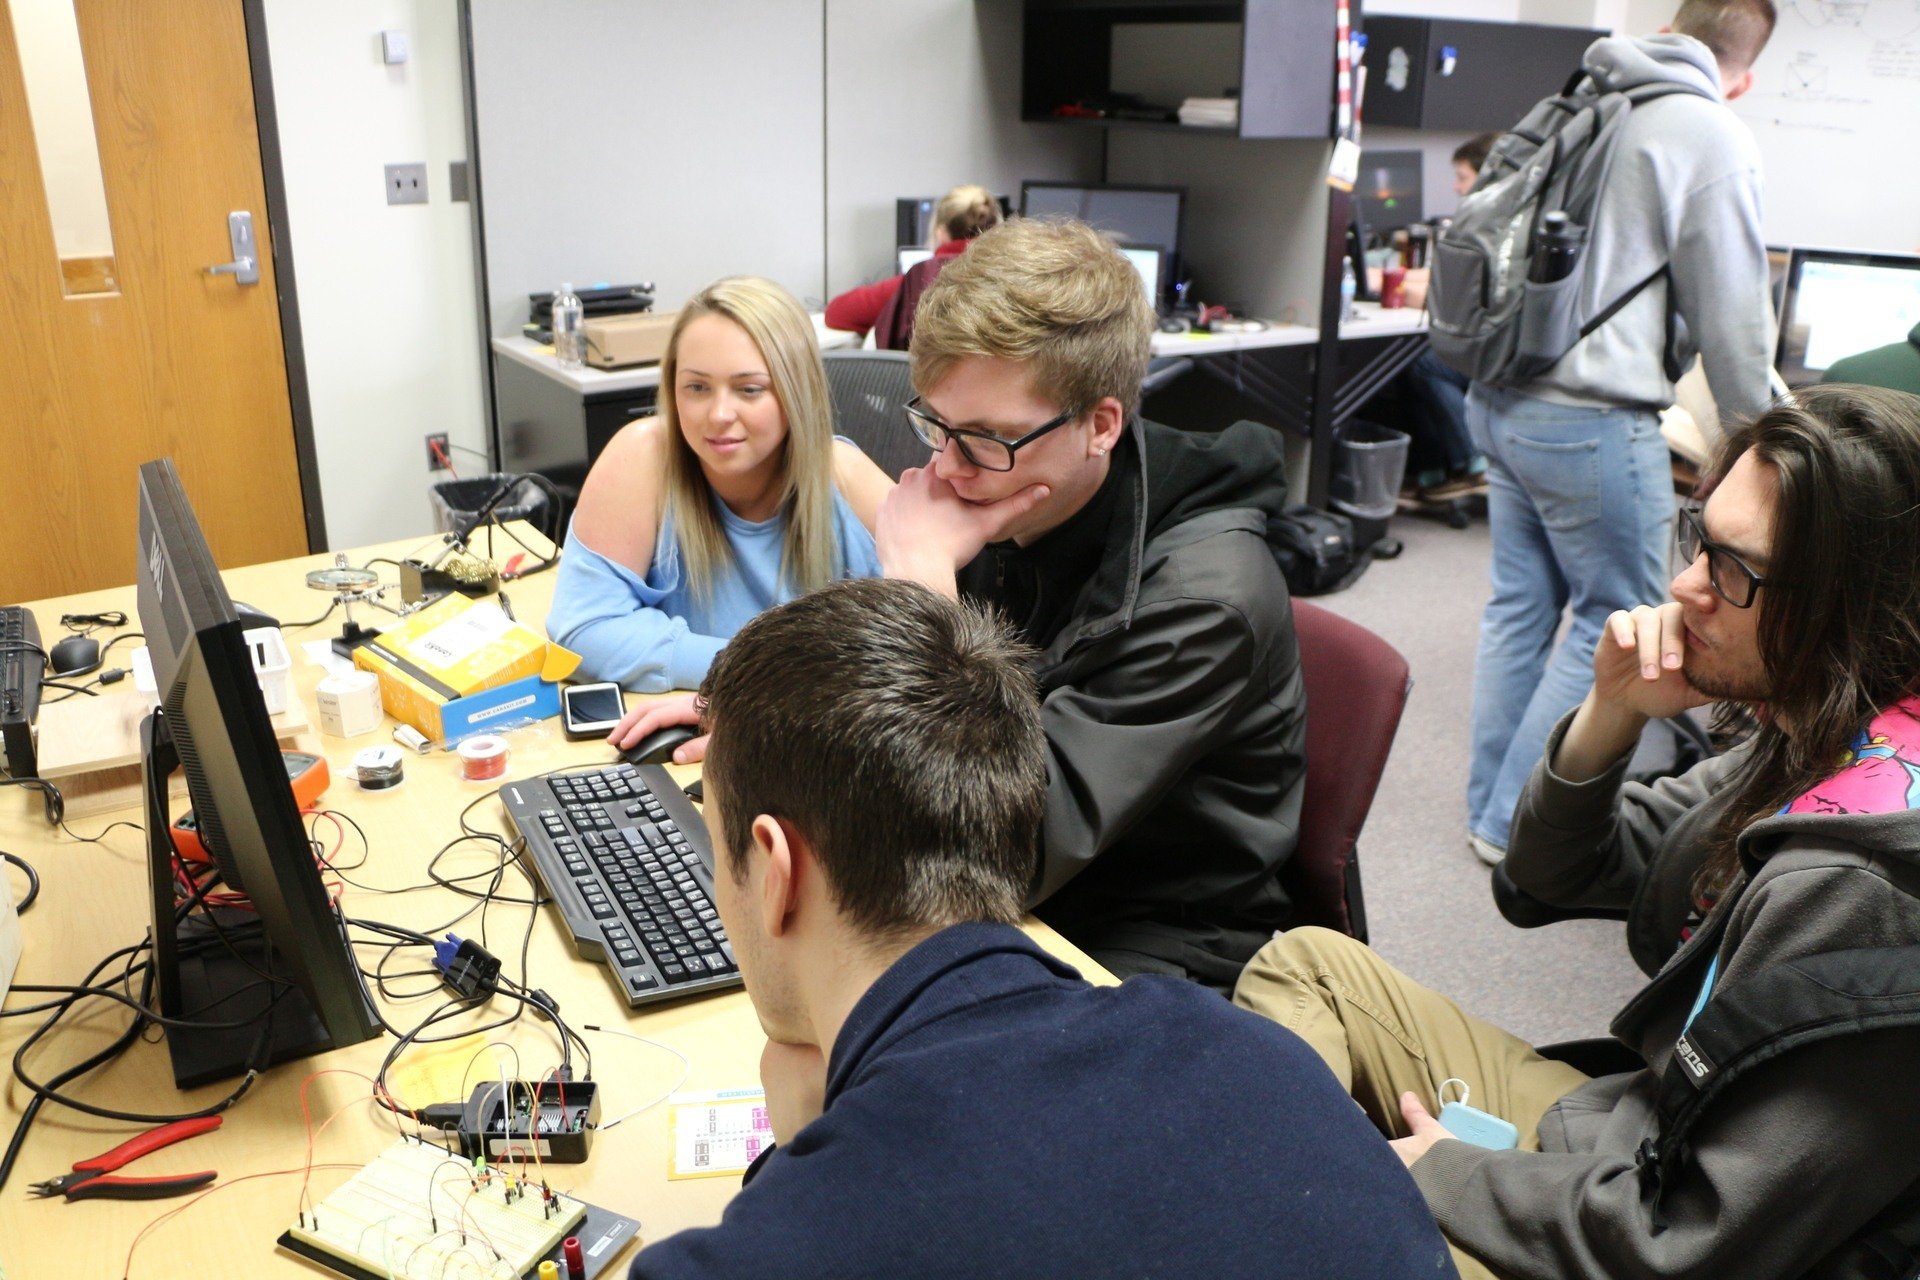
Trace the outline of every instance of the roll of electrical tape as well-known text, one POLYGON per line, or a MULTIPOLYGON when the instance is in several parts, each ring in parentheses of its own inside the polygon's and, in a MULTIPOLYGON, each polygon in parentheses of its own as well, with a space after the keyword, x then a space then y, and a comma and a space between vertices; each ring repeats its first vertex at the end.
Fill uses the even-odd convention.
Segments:
POLYGON ((355 754, 353 762, 358 785, 364 790, 385 790, 399 785, 403 779, 405 755, 396 747, 385 744, 368 748, 355 754))
POLYGON ((507 769, 509 746, 506 740, 496 735, 484 734, 466 739, 459 744, 458 751, 461 760, 462 776, 469 781, 486 781, 502 776, 507 769))

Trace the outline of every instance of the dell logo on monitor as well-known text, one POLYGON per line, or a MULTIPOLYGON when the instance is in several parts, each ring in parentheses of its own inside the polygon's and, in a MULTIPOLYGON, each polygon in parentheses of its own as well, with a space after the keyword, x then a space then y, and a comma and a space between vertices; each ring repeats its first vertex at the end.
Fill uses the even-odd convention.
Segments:
POLYGON ((165 557, 160 538, 156 532, 151 541, 147 559, 147 575, 154 588, 156 600, 164 594, 164 573, 165 557))

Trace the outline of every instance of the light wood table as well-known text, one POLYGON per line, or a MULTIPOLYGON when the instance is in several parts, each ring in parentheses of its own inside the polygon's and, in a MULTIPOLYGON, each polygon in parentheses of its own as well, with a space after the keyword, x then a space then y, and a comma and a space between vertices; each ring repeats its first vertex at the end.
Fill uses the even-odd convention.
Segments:
MULTIPOLYGON (((218 1169, 219 1189, 149 1233, 133 1255, 132 1276, 213 1280, 314 1275, 313 1266, 276 1250, 273 1239, 294 1219, 302 1176, 275 1173, 301 1166, 309 1151, 301 1105, 303 1084, 315 1127, 335 1116, 313 1148, 319 1165, 358 1165, 395 1141, 395 1119, 371 1103, 369 1081, 392 1042, 385 1037, 269 1070, 227 1115, 223 1128, 149 1156, 124 1171, 131 1176, 218 1169)), ((755 1086, 763 1038, 744 992, 696 998, 635 1012, 618 996, 606 967, 578 959, 554 910, 533 912, 527 982, 554 995, 567 1022, 590 1043, 606 1121, 679 1087, 687 1091, 755 1086), (670 1053, 621 1036, 585 1031, 587 1023, 645 1036, 685 1054, 689 1069, 670 1053)), ((430 858, 459 834, 458 815, 471 802, 473 826, 504 832, 504 816, 488 785, 464 782, 451 755, 408 756, 405 782, 390 792, 365 793, 348 780, 354 752, 391 739, 385 731, 349 741, 312 735, 303 746, 326 756, 335 779, 321 804, 352 816, 366 832, 372 850, 342 899, 348 914, 430 931, 473 904, 437 887, 420 890, 430 858)), ((108 951, 141 940, 147 928, 145 845, 140 832, 121 827, 88 845, 46 825, 37 792, 0 787, 0 846, 32 863, 42 879, 41 896, 21 921, 25 946, 15 983, 75 983, 108 951)), ((155 1219, 190 1200, 73 1203, 29 1198, 29 1185, 120 1143, 148 1126, 109 1122, 52 1105, 42 1109, 0 1200, 0 1273, 17 1280, 119 1277, 134 1238, 155 1219)), ((587 1164, 547 1166, 555 1186, 641 1221, 644 1241, 717 1221, 738 1183, 733 1177, 670 1182, 668 1108, 664 1102, 597 1136, 587 1164)), ((179 1093, 173 1086, 166 1047, 153 1038, 68 1087, 83 1100, 124 1110, 173 1113, 207 1106, 229 1093, 231 1082, 179 1093)), ((289 621, 316 616, 327 598, 304 588, 303 574, 332 560, 319 555, 226 572, 229 594, 289 621)), ((89 999, 28 1057, 29 1073, 42 1081, 112 1040, 128 1023, 125 1007, 89 999)), ((604 742, 569 743, 554 720, 511 732, 510 779, 612 760, 604 742)), ((559 1062, 551 1025, 529 1014, 497 1038, 518 1050, 521 1076, 537 1077, 559 1062)), ((124 608, 137 625, 131 587, 31 603, 49 647, 62 613, 124 608)), ((516 978, 528 907, 497 904, 488 911, 486 940, 516 978)), ((299 652, 301 643, 337 633, 339 614, 320 626, 288 633, 294 692, 309 705, 322 672, 299 652)), ((516 615, 538 626, 552 597, 552 571, 507 588, 516 615)), ((1096 964, 1036 921, 1028 924, 1037 939, 1096 981, 1112 981, 1096 964)), ((8 1073, 0 1100, 0 1133, 11 1136, 30 1094, 8 1073)), ((415 1026, 443 996, 380 1003, 390 1025, 415 1026)), ((443 859, 441 873, 455 876, 495 865, 498 857, 470 844, 443 859)), ((0 1018, 0 1059, 8 1060, 41 1017, 0 1018)), ((392 1083, 409 1106, 454 1098, 408 1096, 409 1063, 436 1053, 429 1047, 408 1051, 392 1083)), ((81 835, 94 835, 113 820, 138 821, 137 808, 69 821, 81 835)), ((414 552, 426 540, 410 540, 353 552, 353 563, 414 552)), ((349 1176, 347 1168, 322 1168, 311 1176, 316 1201, 349 1176)), ((470 1077, 499 1076, 499 1053, 482 1052, 470 1077)), ((509 870, 501 893, 524 898, 527 886, 509 870)), ((15 992, 6 1003, 14 1009, 47 997, 15 992)), ((477 916, 453 926, 463 937, 479 935, 477 916)), ((138 697, 129 678, 106 696, 138 697)), ((455 1078, 475 1050, 469 1046, 451 1066, 455 1078)), ((498 1000, 484 1012, 491 1021, 509 1008, 498 1000)), ((427 967, 404 958, 396 972, 427 967)), ((125 664, 130 643, 109 655, 125 664)), ((675 767, 685 783, 698 769, 675 767)), ((24 882, 8 871, 16 898, 24 882)), ((363 965, 380 953, 362 948, 363 965)))

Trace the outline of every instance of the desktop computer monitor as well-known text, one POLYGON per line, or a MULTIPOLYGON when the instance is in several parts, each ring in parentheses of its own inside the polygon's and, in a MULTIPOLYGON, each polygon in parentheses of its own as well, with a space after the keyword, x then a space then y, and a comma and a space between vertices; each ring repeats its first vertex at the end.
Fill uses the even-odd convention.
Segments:
POLYGON ((1160 293, 1165 252, 1157 247, 1121 246, 1121 251, 1140 275, 1149 303, 1157 307, 1160 301, 1160 293))
POLYGON ((1113 186, 1030 181, 1022 183, 1021 215, 1031 217, 1063 216, 1079 219, 1116 237, 1123 246, 1152 247, 1164 252, 1168 266, 1178 268, 1185 189, 1180 187, 1113 186))
POLYGON ((1367 151, 1362 153, 1354 192, 1356 212, 1368 233, 1384 233, 1404 228, 1424 219, 1422 153, 1418 151, 1367 151))
POLYGON ((1902 341, 1920 321, 1920 256, 1796 248, 1790 256, 1780 317, 1776 367, 1790 388, 1818 382, 1833 363, 1847 356, 1902 341))
POLYGON ((299 813, 239 619, 172 463, 160 459, 139 468, 137 609, 157 684, 161 708, 144 729, 146 811, 153 914, 153 959, 160 1011, 170 1017, 204 1018, 208 1025, 167 1029, 176 1083, 186 1088, 371 1038, 380 1030, 299 813), (223 906, 187 916, 178 909, 167 778, 176 762, 183 768, 200 838, 228 891, 246 895, 250 908, 223 906))
POLYGON ((926 261, 934 256, 934 250, 920 245, 900 245, 896 252, 896 273, 904 274, 920 263, 926 261))

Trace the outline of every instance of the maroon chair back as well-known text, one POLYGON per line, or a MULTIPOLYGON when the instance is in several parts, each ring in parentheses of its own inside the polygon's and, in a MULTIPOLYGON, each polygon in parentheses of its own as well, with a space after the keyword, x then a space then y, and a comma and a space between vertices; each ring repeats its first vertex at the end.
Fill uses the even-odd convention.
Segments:
POLYGON ((1307 702, 1307 765, 1300 834, 1295 852, 1282 869, 1282 883, 1294 901, 1293 923, 1333 928, 1365 941, 1367 933, 1355 845, 1373 801, 1410 690, 1409 665, 1402 655, 1370 630, 1310 603, 1296 598, 1292 603, 1307 702))

